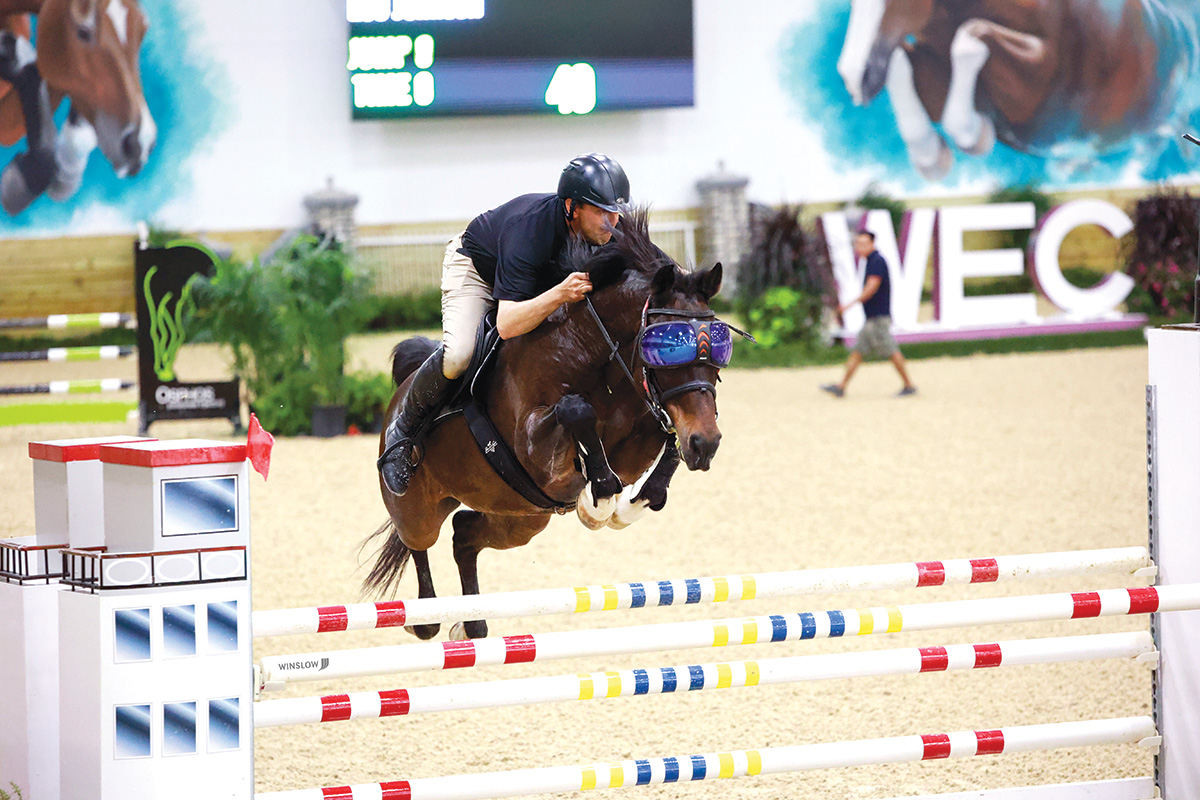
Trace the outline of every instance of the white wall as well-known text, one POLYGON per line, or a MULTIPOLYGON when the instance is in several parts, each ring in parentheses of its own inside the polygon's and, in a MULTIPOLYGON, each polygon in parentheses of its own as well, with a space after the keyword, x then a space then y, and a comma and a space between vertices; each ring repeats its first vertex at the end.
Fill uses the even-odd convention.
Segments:
POLYGON ((788 26, 814 12, 814 0, 695 0, 696 104, 694 108, 596 114, 589 117, 528 116, 449 118, 426 120, 352 121, 344 62, 347 35, 343 1, 207 0, 194 11, 207 23, 205 53, 227 65, 236 108, 235 120, 208 151, 194 157, 194 192, 168 205, 159 218, 165 225, 204 230, 289 226, 303 221, 302 196, 324 186, 327 175, 341 188, 360 194, 360 223, 463 220, 525 191, 552 191, 562 166, 577 152, 604 151, 621 161, 631 178, 635 200, 666 210, 697 205, 695 182, 725 160, 728 170, 751 177, 749 196, 771 203, 842 194, 847 181, 813 153, 822 153, 814 132, 805 125, 779 87, 779 39, 788 26))

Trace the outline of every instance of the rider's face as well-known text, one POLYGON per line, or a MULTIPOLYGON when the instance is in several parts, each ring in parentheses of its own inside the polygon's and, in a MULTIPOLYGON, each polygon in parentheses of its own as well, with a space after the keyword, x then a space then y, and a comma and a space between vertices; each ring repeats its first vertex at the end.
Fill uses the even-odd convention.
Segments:
POLYGON ((612 238, 612 230, 616 225, 620 215, 616 212, 608 212, 587 203, 571 201, 574 213, 570 223, 571 230, 582 237, 591 244, 598 245, 606 244, 612 238))

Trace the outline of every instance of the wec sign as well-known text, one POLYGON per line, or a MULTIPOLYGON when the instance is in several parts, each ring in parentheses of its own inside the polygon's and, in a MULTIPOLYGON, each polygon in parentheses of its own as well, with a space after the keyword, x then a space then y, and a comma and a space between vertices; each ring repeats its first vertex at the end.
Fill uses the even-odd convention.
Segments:
MULTIPOLYGON (((1113 329, 1135 327, 1146 321, 1139 315, 1125 315, 1117 309, 1134 287, 1133 280, 1118 270, 1090 289, 1077 288, 1062 275, 1058 253, 1069 232, 1083 225, 1097 225, 1118 239, 1132 230, 1133 223, 1121 208, 1100 200, 1077 200, 1055 207, 1037 225, 1032 202, 908 210, 898 237, 887 210, 870 210, 864 216, 860 228, 875 233, 876 247, 889 265, 893 327, 899 339, 907 341, 1039 334, 1085 329, 1113 329), (1052 317, 1040 317, 1034 293, 969 297, 964 295, 964 278, 1016 276, 1028 270, 1036 290, 1063 313, 1052 317), (1035 230, 1027 253, 1014 249, 980 251, 963 249, 964 234, 969 231, 1000 231, 1035 230), (931 253, 933 268, 933 321, 921 323, 917 319, 931 253)), ((831 211, 820 218, 838 289, 839 302, 847 302, 860 294, 863 283, 852 249, 853 233, 844 214, 831 211)), ((845 333, 858 332, 865 319, 861 304, 844 312, 845 333)))

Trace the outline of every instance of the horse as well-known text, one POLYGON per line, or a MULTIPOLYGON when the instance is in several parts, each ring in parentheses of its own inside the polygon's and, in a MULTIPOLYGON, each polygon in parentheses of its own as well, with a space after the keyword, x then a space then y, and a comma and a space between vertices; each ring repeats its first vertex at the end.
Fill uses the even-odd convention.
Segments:
MULTIPOLYGON (((642 336, 663 320, 700 327, 700 353, 730 344, 727 330, 707 306, 721 286, 722 266, 688 273, 650 242, 644 208, 622 218, 611 242, 592 253, 583 245, 571 245, 559 264, 568 272, 587 271, 594 287, 586 300, 559 308, 535 330, 502 343, 487 387, 477 392, 501 437, 539 488, 558 505, 555 510, 536 506, 503 481, 485 459, 460 414, 434 425, 424 440, 422 461, 404 497, 393 496, 381 479, 380 490, 390 518, 364 543, 383 536, 378 558, 363 583, 365 593, 394 593, 410 556, 417 569, 419 598, 436 596, 426 553, 438 539, 442 523, 460 504, 467 507, 453 515, 453 551, 464 595, 479 593, 477 558, 483 548, 503 550, 523 546, 546 527, 553 514, 573 507, 588 528, 623 528, 649 510, 660 511, 666 503, 668 483, 681 460, 691 470, 708 470, 720 442, 715 394, 720 358, 704 358, 669 369, 648 369, 643 352, 642 336)), ((420 337, 404 340, 394 348, 392 372, 398 388, 385 414, 384 431, 395 416, 410 376, 437 345, 420 337)), ((452 629, 451 638, 479 638, 487 635, 487 621, 474 619, 452 629)), ((439 624, 416 626, 410 632, 425 640, 438 634, 439 624)))
POLYGON ((1161 0, 852 0, 850 20, 837 68, 855 105, 867 105, 886 87, 913 167, 928 181, 946 176, 954 158, 943 132, 964 154, 987 155, 998 139, 1018 151, 1054 158, 1086 158, 1127 145, 1131 137, 1155 133, 1177 111, 1198 60, 1193 21, 1161 0))
POLYGON ((146 103, 140 78, 139 53, 149 23, 137 0, 0 0, 0 145, 13 146, 24 136, 27 150, 17 154, 0 172, 0 203, 9 215, 17 215, 44 193, 61 202, 78 192, 90 153, 98 147, 120 179, 137 175, 146 165, 157 140, 157 128, 146 103), (70 100, 70 111, 61 131, 55 129, 54 113, 64 98, 70 100), (31 38, 31 16, 37 15, 36 50, 31 38))

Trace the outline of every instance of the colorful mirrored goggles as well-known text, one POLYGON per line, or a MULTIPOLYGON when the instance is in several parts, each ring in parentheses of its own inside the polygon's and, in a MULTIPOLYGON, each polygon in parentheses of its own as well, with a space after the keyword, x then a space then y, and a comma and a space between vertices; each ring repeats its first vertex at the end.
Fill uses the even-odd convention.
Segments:
POLYGON ((726 323, 718 320, 700 319, 689 319, 655 323, 645 327, 639 341, 640 352, 646 365, 651 368, 676 368, 698 363, 724 367, 730 362, 733 350, 731 327, 726 323))

